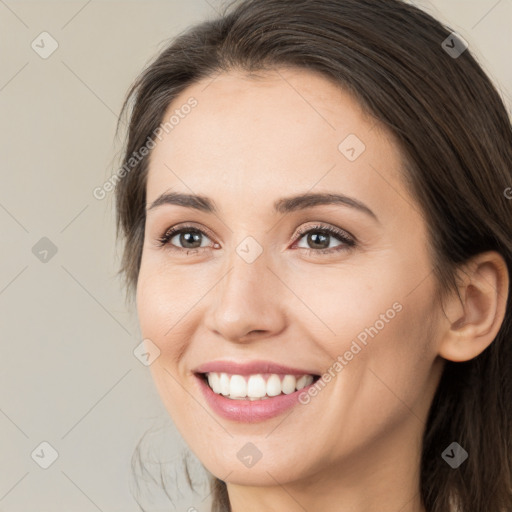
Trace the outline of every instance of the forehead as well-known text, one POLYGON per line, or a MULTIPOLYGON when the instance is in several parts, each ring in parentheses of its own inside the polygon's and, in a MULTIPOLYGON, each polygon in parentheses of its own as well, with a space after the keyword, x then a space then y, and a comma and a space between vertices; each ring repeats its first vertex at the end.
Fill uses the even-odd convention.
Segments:
POLYGON ((314 188, 319 191, 337 190, 348 194, 363 194, 368 202, 373 195, 385 192, 395 194, 400 185, 401 156, 392 139, 375 120, 366 114, 354 98, 335 84, 316 73, 297 69, 283 69, 259 73, 256 78, 240 72, 231 72, 205 79, 190 86, 174 99, 163 117, 164 122, 174 116, 172 127, 158 139, 151 155, 147 186, 147 203, 151 202, 166 189, 211 196, 228 194, 233 199, 243 197, 245 201, 260 201, 266 197, 288 195, 281 192, 300 193, 314 188), (183 108, 192 97, 195 102, 194 108, 183 108), (391 182, 394 186, 385 191, 383 179, 391 182))

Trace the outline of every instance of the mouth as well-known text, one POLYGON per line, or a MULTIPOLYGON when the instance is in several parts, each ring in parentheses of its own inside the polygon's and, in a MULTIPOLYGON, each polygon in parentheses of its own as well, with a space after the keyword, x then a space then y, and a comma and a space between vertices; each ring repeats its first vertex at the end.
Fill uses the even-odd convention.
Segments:
POLYGON ((312 374, 304 374, 300 375, 288 374, 267 373, 249 374, 233 374, 222 372, 211 372, 198 373, 194 374, 205 383, 214 393, 230 400, 257 401, 267 400, 284 395, 288 395, 301 390, 315 383, 320 379, 320 375, 312 374))

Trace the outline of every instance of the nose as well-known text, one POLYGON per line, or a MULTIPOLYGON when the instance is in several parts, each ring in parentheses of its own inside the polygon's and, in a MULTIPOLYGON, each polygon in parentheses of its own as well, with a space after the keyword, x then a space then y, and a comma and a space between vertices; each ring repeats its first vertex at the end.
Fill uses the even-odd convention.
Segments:
POLYGON ((241 343, 277 335, 285 328, 286 322, 284 287, 273 271, 268 266, 268 260, 263 252, 253 263, 248 263, 236 253, 231 257, 228 271, 211 292, 210 299, 205 316, 205 324, 208 329, 224 339, 232 342, 241 343))

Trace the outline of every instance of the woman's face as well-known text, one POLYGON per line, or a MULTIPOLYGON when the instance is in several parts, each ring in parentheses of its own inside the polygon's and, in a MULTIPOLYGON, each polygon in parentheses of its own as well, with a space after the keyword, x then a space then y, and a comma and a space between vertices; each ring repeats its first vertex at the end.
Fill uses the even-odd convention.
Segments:
POLYGON ((353 98, 322 77, 307 71, 286 69, 254 79, 233 71, 188 87, 170 106, 164 119, 175 115, 172 129, 160 136, 151 155, 147 184, 147 220, 137 293, 137 305, 142 335, 160 349, 160 356, 149 366, 164 404, 187 444, 215 476, 236 484, 275 485, 327 474, 351 479, 392 469, 409 474, 417 468, 427 413, 442 369, 436 350, 436 323, 439 317, 434 298, 435 282, 427 249, 426 226, 415 200, 407 193, 401 178, 402 164, 396 143, 370 118, 365 116, 353 98), (168 235, 166 246, 158 244, 171 227, 185 230, 168 235), (215 392, 207 386, 202 375, 209 370, 215 392), (342 197, 326 202, 325 194, 342 197), (183 107, 192 96, 194 108, 183 107), (254 399, 240 399, 248 390, 254 399), (321 381, 310 384, 312 378, 324 375, 321 381), (201 196, 201 201, 183 196, 201 196))

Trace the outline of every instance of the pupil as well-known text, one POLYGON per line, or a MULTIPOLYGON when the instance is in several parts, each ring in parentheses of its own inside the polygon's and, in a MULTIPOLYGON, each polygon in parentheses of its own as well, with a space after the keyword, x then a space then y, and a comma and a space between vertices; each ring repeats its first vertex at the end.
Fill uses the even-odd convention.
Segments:
POLYGON ((201 244, 200 242, 200 238, 201 234, 197 232, 185 232, 187 233, 182 233, 180 238, 180 242, 184 247, 192 249, 197 248, 199 248, 201 244), (192 243, 197 243, 199 240, 199 245, 191 246, 187 246, 187 244, 192 243))
POLYGON ((318 240, 319 236, 322 239, 320 243, 320 248, 328 248, 328 241, 329 235, 321 234, 316 233, 318 234, 309 234, 308 237, 308 242, 314 241, 313 242, 315 245, 316 243, 318 248, 318 240))

